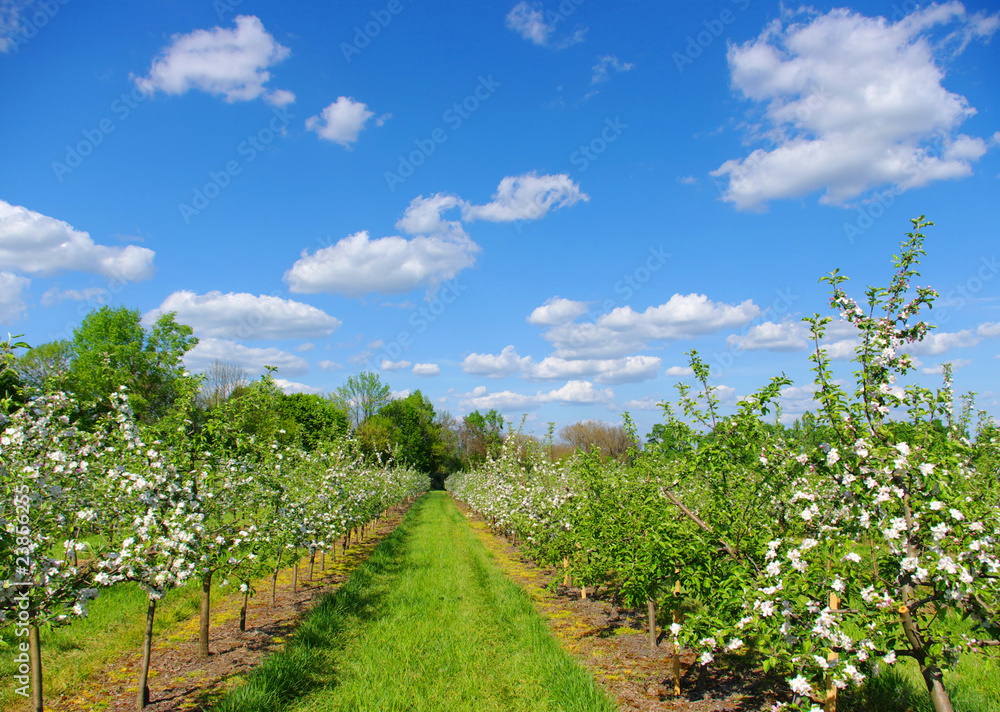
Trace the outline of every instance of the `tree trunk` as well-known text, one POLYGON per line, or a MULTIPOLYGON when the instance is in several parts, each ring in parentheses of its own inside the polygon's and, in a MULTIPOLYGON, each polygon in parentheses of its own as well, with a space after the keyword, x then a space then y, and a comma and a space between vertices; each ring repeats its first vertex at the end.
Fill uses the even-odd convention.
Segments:
POLYGON ((249 582, 247 582, 248 590, 244 593, 242 606, 240 612, 239 630, 244 633, 246 629, 246 617, 248 605, 249 591, 249 582))
POLYGON ((325 549, 321 549, 320 554, 320 562, 321 572, 325 572, 325 549))
POLYGON ((656 612, 656 601, 652 598, 647 598, 649 645, 650 649, 655 649, 657 645, 656 612))
POLYGON ((141 711, 149 702, 150 697, 148 685, 148 676, 150 664, 153 632, 153 626, 156 602, 154 599, 150 599, 147 611, 147 617, 143 645, 143 654, 137 693, 137 710, 141 711))
POLYGON ((211 581, 213 572, 210 570, 203 575, 202 584, 200 615, 199 640, 199 657, 204 658, 209 656, 210 599, 211 587, 211 581))
POLYGON ((310 553, 309 571, 308 580, 311 581, 313 580, 314 568, 316 555, 315 554, 315 549, 312 549, 310 553))
POLYGON ((296 555, 293 565, 293 572, 292 593, 295 594, 297 593, 298 576, 298 571, 299 561, 296 555))
POLYGON ((29 629, 29 650, 32 696, 34 712, 43 712, 43 688, 42 667, 40 633, 37 626, 33 625, 29 629))

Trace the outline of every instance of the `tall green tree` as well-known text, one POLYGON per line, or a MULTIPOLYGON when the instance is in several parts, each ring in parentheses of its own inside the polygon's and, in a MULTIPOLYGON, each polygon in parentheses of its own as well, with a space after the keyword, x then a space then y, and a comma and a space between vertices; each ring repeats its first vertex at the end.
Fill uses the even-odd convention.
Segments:
POLYGON ((382 383, 378 374, 366 371, 360 373, 356 376, 352 376, 331 395, 331 400, 348 415, 352 428, 356 428, 367 419, 375 414, 391 400, 391 390, 387 384, 382 383))
POLYGON ((397 458, 402 462, 419 471, 427 473, 434 473, 438 470, 435 458, 435 444, 440 438, 435 420, 435 413, 432 403, 418 390, 404 398, 391 401, 379 410, 379 415, 389 419, 394 425, 396 442, 398 446, 397 458))
POLYGON ((148 331, 143 325, 140 312, 123 307, 104 306, 89 313, 74 333, 72 342, 73 354, 68 380, 69 389, 84 403, 91 404, 88 419, 106 410, 108 395, 125 385, 128 389, 130 404, 139 422, 154 423, 169 410, 177 396, 180 379, 186 378, 182 360, 185 353, 198 343, 189 326, 176 323, 173 312, 162 314, 148 331))
POLYGON ((18 373, 25 387, 40 393, 49 393, 66 389, 73 356, 73 348, 71 342, 63 340, 41 344, 32 348, 17 358, 14 368, 18 373))
POLYGON ((277 403, 278 414, 289 441, 298 441, 305 450, 313 451, 320 443, 334 440, 345 434, 349 428, 348 417, 336 404, 320 395, 316 394, 294 393, 296 394, 281 394, 277 403))

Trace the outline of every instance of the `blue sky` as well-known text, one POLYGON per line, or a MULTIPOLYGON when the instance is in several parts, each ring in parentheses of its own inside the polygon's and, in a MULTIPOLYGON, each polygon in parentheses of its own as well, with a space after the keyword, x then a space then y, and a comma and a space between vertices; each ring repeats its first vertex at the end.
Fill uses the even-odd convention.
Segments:
POLYGON ((274 364, 287 391, 329 392, 360 370, 375 370, 399 394, 419 389, 454 416, 495 407, 539 433, 585 418, 614 422, 628 409, 644 432, 661 419, 657 402, 675 397, 674 383, 690 379, 684 351, 699 349, 729 405, 783 371, 795 383, 783 394, 787 420, 810 407, 809 347, 800 318, 818 312, 836 317, 828 343, 840 373, 849 378, 854 334, 827 308, 828 290, 817 279, 839 266, 859 300, 866 285, 888 283, 892 256, 914 216, 932 218, 922 278, 942 294, 929 319, 939 327, 912 351, 920 366, 914 380, 937 385, 941 363, 955 363, 957 391, 977 391, 979 405, 999 416, 1000 287, 995 206, 1000 186, 1000 60, 997 7, 988 2, 816 4, 796 11, 775 2, 425 2, 406 0, 318 3, 211 0, 140 3, 0 0, 0 86, 7 109, 0 117, 0 328, 37 343, 68 337, 86 312, 107 302, 155 314, 174 310, 202 341, 186 361, 197 372, 219 359, 257 373, 274 364))

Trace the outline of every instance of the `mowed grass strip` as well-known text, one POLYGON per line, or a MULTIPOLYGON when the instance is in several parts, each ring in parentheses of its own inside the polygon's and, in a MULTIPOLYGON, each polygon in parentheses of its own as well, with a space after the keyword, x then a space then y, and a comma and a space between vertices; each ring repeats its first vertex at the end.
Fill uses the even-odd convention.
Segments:
POLYGON ((212 709, 217 712, 267 712, 285 710, 300 712, 357 711, 487 710, 537 712, 546 710, 609 711, 617 709, 588 672, 571 659, 551 636, 525 593, 503 575, 446 492, 433 492, 417 501, 399 526, 337 592, 327 595, 303 622, 284 650, 274 655, 239 688, 212 709))

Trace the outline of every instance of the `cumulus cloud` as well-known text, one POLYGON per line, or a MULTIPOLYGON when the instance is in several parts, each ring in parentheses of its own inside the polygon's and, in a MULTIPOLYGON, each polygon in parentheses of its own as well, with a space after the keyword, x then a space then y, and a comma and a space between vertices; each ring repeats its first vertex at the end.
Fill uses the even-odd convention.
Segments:
POLYGON ((163 313, 176 312, 176 322, 191 325, 196 335, 210 337, 248 339, 277 339, 330 336, 341 324, 340 320, 311 305, 274 296, 213 291, 200 295, 185 289, 170 294, 159 307, 149 313, 146 318, 150 322, 163 313))
POLYGON ((364 129, 366 123, 374 114, 365 103, 357 101, 350 97, 341 96, 323 109, 320 116, 312 116, 307 119, 305 124, 307 129, 316 132, 320 138, 333 142, 349 148, 357 141, 360 131, 364 129))
POLYGON ((29 0, 1 0, 0 5, 0 53, 7 53, 16 47, 17 43, 14 38, 25 33, 25 24, 22 20, 22 13, 28 10, 33 1, 29 0))
POLYGON ((552 297, 541 306, 537 307, 526 319, 531 324, 542 326, 554 326, 571 322, 588 311, 588 306, 586 302, 575 301, 558 297, 552 297))
POLYGON ((460 271, 474 265, 481 247, 468 236, 461 222, 482 219, 497 221, 541 218, 550 210, 588 199, 567 176, 541 176, 531 173, 503 179, 492 202, 482 206, 472 205, 457 196, 441 193, 413 198, 395 226, 412 237, 392 236, 372 239, 367 231, 358 232, 311 254, 306 249, 284 277, 293 292, 304 293, 327 292, 356 297, 373 292, 383 294, 405 293, 424 286, 431 295, 442 282, 454 278, 460 271), (445 215, 457 209, 461 210, 461 219, 448 219, 445 215))
POLYGON ((14 322, 27 316, 26 305, 23 299, 23 293, 30 285, 31 279, 0 270, 0 321, 14 322))
POLYGON ((589 201, 589 196, 582 192, 578 184, 571 180, 567 174, 547 175, 537 175, 534 171, 518 176, 510 176, 503 178, 491 201, 483 205, 463 204, 463 217, 466 221, 483 220, 494 222, 508 222, 518 220, 534 220, 542 218, 551 210, 568 207, 580 201, 589 201))
POLYGON ((440 374, 440 368, 437 364, 431 363, 418 363, 413 366, 412 373, 421 376, 436 376, 440 374))
POLYGON ((202 338, 196 346, 185 354, 184 361, 187 368, 196 373, 204 372, 217 360, 239 366, 251 374, 263 374, 268 366, 277 367, 281 376, 294 376, 306 374, 309 369, 308 362, 303 358, 276 348, 254 348, 228 340, 212 338, 202 338))
MULTIPOLYGON (((956 371, 972 364, 972 359, 954 359, 947 363, 951 364, 953 371, 956 371)), ((935 366, 922 368, 921 372, 926 375, 943 374, 944 370, 944 363, 935 366)))
POLYGON ((517 373, 530 365, 533 360, 529 357, 520 357, 513 345, 507 345, 500 354, 486 354, 472 353, 465 357, 462 364, 463 371, 468 374, 493 378, 502 378, 517 373))
POLYGON ((461 270, 472 266, 481 247, 467 237, 419 236, 412 239, 396 236, 372 239, 366 230, 342 239, 335 244, 310 254, 306 249, 283 277, 293 293, 336 293, 351 297, 359 297, 372 292, 383 294, 405 293, 422 286, 432 290, 443 281, 454 278, 461 270))
POLYGON ((944 72, 936 55, 948 42, 935 44, 929 35, 936 28, 951 28, 963 38, 959 52, 972 38, 987 38, 997 29, 996 15, 969 17, 960 2, 921 8, 895 23, 839 8, 817 17, 808 9, 809 22, 773 20, 756 39, 729 48, 728 59, 734 89, 764 110, 763 130, 756 137, 771 146, 753 151, 748 157, 728 160, 711 174, 726 182, 723 198, 739 209, 759 210, 772 200, 798 197, 822 190, 821 203, 840 205, 880 186, 892 185, 900 192, 936 181, 966 177, 989 146, 983 139, 956 133, 957 127, 976 112, 965 98, 943 87, 944 72))
POLYGON ((286 380, 282 378, 275 378, 275 383, 284 393, 289 394, 301 393, 310 394, 320 394, 324 392, 323 389, 310 386, 300 383, 286 380))
POLYGON ((586 28, 579 28, 569 36, 559 39, 555 38, 556 25, 564 16, 552 16, 552 21, 547 20, 540 3, 523 1, 513 7, 505 18, 506 27, 519 35, 524 39, 536 45, 558 50, 564 49, 583 41, 586 33, 586 28))
POLYGON ((618 358, 642 349, 651 341, 666 341, 697 336, 746 324, 760 315, 761 311, 750 299, 738 304, 727 304, 714 302, 704 295, 691 293, 687 295, 675 294, 664 304, 647 308, 644 312, 636 312, 629 306, 619 307, 601 316, 594 322, 563 324, 550 329, 542 335, 556 347, 555 356, 566 358, 618 358))
POLYGON ((135 85, 147 92, 162 91, 167 94, 180 95, 193 88, 223 98, 226 102, 249 101, 262 96, 273 105, 282 106, 294 101, 294 95, 286 90, 267 90, 266 85, 271 79, 268 68, 288 57, 291 51, 277 42, 264 28, 260 20, 254 16, 238 16, 233 29, 213 28, 209 30, 196 30, 188 34, 175 34, 170 45, 154 60, 147 77, 134 77, 135 85))
POLYGON ((594 381, 604 384, 617 384, 643 381, 655 378, 661 366, 661 358, 641 355, 636 355, 615 359, 567 359, 551 356, 525 369, 524 376, 532 380, 560 380, 566 378, 592 377, 594 381))
POLYGON ((922 356, 932 356, 944 353, 956 348, 969 348, 978 345, 983 338, 968 328, 956 332, 930 331, 921 341, 906 344, 901 350, 907 353, 922 356))
MULTIPOLYGON (((801 321, 790 321, 776 322, 766 321, 752 325, 742 333, 727 336, 727 346, 732 349, 747 351, 762 350, 782 352, 801 351, 812 348, 813 344, 809 326, 801 321)), ((827 325, 822 346, 826 350, 829 357, 836 360, 850 359, 854 356, 854 350, 859 342, 857 329, 848 321, 835 321, 827 325)))
POLYGON ((391 361, 387 359, 382 359, 380 366, 380 370, 393 371, 408 369, 413 364, 409 361, 404 360, 398 361, 391 361))
POLYGON ((977 334, 985 338, 991 338, 1000 336, 1000 322, 987 322, 979 325, 977 328, 977 334))
POLYGON ((626 401, 622 405, 622 409, 626 411, 651 411, 660 410, 661 399, 650 397, 645 398, 635 399, 626 401))
POLYGON ((674 377, 680 377, 693 375, 693 369, 689 366, 670 366, 665 372, 666 375, 674 377))
POLYGON ((539 391, 533 395, 522 394, 507 390, 490 394, 485 387, 478 387, 471 392, 460 397, 461 405, 471 410, 485 410, 494 409, 503 412, 534 410, 543 405, 551 403, 566 405, 610 404, 614 399, 614 393, 610 388, 599 390, 590 381, 572 380, 560 388, 545 392, 539 391))
POLYGON ((30 274, 45 275, 66 271, 79 271, 97 274, 112 279, 133 282, 151 278, 154 272, 153 264, 154 252, 150 249, 136 246, 112 247, 95 244, 87 232, 77 230, 64 221, 49 217, 21 206, 14 206, 0 199, 0 268, 9 268, 30 274))
POLYGON ((517 373, 529 380, 556 380, 590 378, 601 384, 617 384, 654 379, 661 365, 661 358, 639 355, 613 359, 567 359, 552 355, 536 363, 530 356, 520 357, 513 345, 509 345, 499 354, 470 354, 463 360, 462 369, 468 374, 500 379, 517 373))
POLYGON ((316 365, 321 369, 325 371, 334 371, 343 370, 344 366, 340 363, 329 360, 319 360, 316 365))

